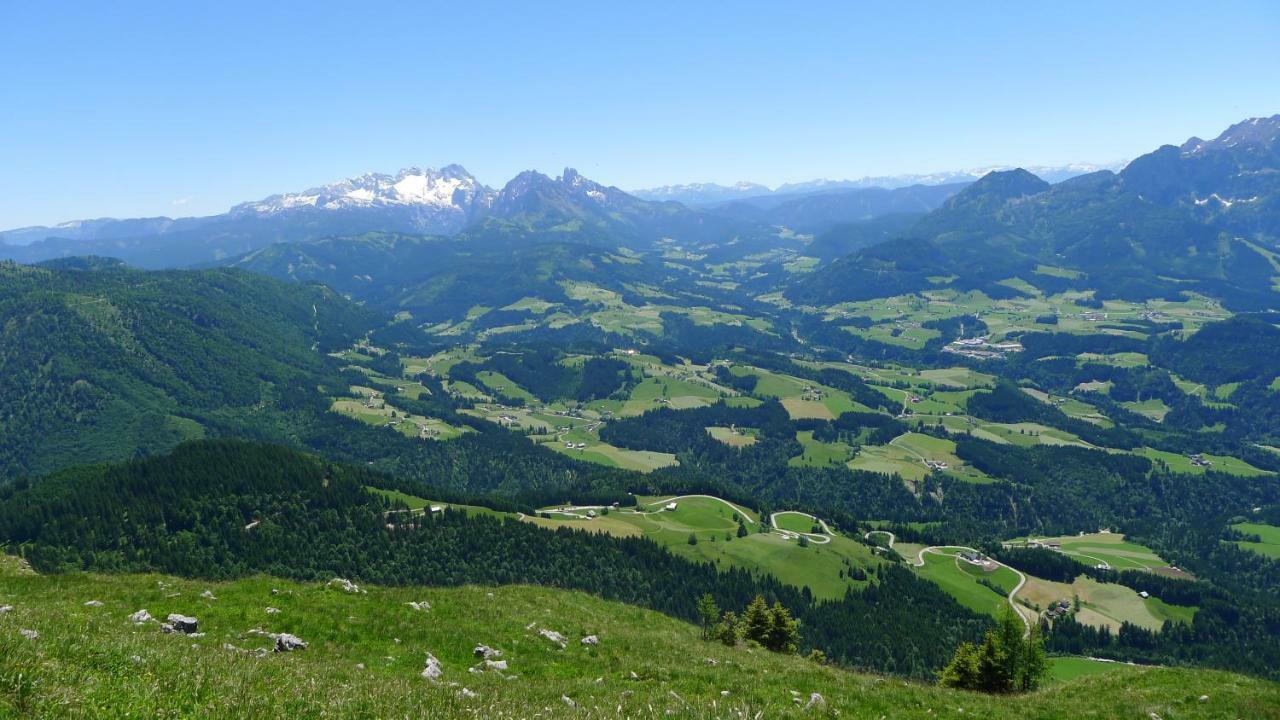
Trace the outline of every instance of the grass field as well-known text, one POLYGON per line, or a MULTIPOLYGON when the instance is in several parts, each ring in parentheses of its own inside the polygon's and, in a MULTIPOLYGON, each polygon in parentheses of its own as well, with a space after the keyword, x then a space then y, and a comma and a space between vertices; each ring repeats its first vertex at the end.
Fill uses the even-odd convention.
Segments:
POLYGON ((1183 720, 1238 717, 1273 719, 1280 704, 1280 684, 1217 672, 1118 666, 1114 671, 1091 676, 1067 666, 1051 688, 1023 696, 985 696, 843 671, 794 657, 727 647, 699 640, 697 627, 637 607, 604 601, 581 593, 532 587, 366 588, 366 593, 350 594, 320 585, 257 576, 229 582, 192 581, 153 575, 19 575, 9 572, 0 577, 0 601, 15 605, 0 621, 0 716, 34 718, 166 717, 270 718, 281 717, 462 717, 711 718, 893 717, 920 720, 942 717, 981 717, 996 720, 1045 720, 1064 717, 1145 717, 1151 712, 1183 720), (203 637, 164 635, 152 625, 136 627, 124 619, 141 607, 160 617, 175 611, 199 617, 203 637), (270 643, 245 632, 254 627, 295 634, 311 644, 305 650, 265 657, 224 649, 224 644, 252 650, 270 643), (493 673, 468 673, 478 642, 502 649, 514 681, 493 673), (793 691, 806 699, 811 691, 823 694, 828 714, 804 710, 792 701, 793 691), (439 658, 444 674, 439 684, 420 677, 428 652, 439 658), (564 650, 536 635, 539 628, 551 628, 569 637, 564 650), (577 641, 590 633, 599 636, 599 646, 587 647, 577 641), (36 641, 19 636, 16 627, 38 630, 36 641), (430 601, 430 611, 413 610, 407 602, 430 601), (104 602, 101 608, 84 607, 90 598, 104 602), (1196 702, 1200 694, 1210 694, 1213 703, 1196 702), (561 696, 571 698, 578 708, 570 710, 561 696), (264 613, 268 605, 281 609, 275 616, 264 613), (198 597, 207 588, 217 600, 198 597), (462 685, 476 697, 460 697, 462 685))
POLYGON ((1190 458, 1185 455, 1143 447, 1136 453, 1155 461, 1159 461, 1165 464, 1171 472, 1200 475, 1209 470, 1247 477, 1267 474, 1267 472, 1236 458, 1225 456, 1202 454, 1203 459, 1211 464, 1207 467, 1193 464, 1190 458))
MULTIPOLYGON (((924 566, 912 568, 918 575, 933 582, 967 608, 996 618, 1007 604, 1007 600, 1005 596, 977 582, 977 576, 962 567, 966 562, 958 559, 954 552, 942 551, 943 554, 927 553, 923 554, 924 566)), ((905 546, 902 551, 907 552, 905 546)))
POLYGON ((1040 445, 1071 445, 1081 447, 1093 447, 1071 433, 1037 423, 1024 422, 1022 423, 982 423, 972 430, 974 436, 994 442, 1025 447, 1040 445))
POLYGON ((1276 559, 1280 559, 1280 527, 1261 523, 1238 523, 1231 526, 1231 527, 1242 532, 1260 536, 1261 542, 1241 541, 1234 543, 1239 547, 1276 559))
POLYGON ((505 376, 497 372, 485 370, 476 372, 476 376, 488 390, 500 395, 521 400, 527 403, 537 403, 537 398, 505 376))
POLYGON ((905 449, 891 445, 876 446, 870 445, 861 447, 856 457, 846 465, 851 469, 899 476, 906 480, 916 481, 923 480, 928 474, 927 468, 915 457, 905 449))
POLYGON ((412 510, 421 512, 424 508, 434 506, 463 511, 470 515, 483 515, 495 517, 512 517, 508 514, 500 512, 492 509, 480 506, 448 503, 431 500, 399 491, 365 486, 369 491, 382 496, 389 500, 402 502, 412 510))
MULTIPOLYGON (((674 553, 697 561, 713 563, 722 568, 736 567, 772 575, 785 583, 810 589, 816 597, 838 598, 848 589, 865 583, 841 576, 850 565, 863 568, 881 564, 866 545, 842 536, 833 536, 827 544, 813 542, 807 548, 779 533, 761 533, 758 515, 750 509, 707 496, 676 498, 676 511, 661 511, 670 497, 637 497, 640 512, 622 508, 588 519, 583 511, 568 513, 552 513, 552 519, 527 519, 548 527, 567 527, 624 536, 641 535, 669 548, 674 553), (739 539, 733 517, 735 513, 747 518, 748 535, 739 539), (689 535, 697 537, 697 544, 689 544, 689 535)), ((810 533, 813 521, 799 514, 788 513, 779 516, 780 526, 794 531, 810 533)))
POLYGON ((1038 538, 1043 544, 1058 544, 1061 551, 1087 565, 1094 565, 1100 562, 1105 562, 1115 570, 1136 569, 1167 569, 1170 565, 1151 549, 1139 544, 1127 541, 1124 535, 1119 533, 1090 533, 1080 535, 1049 538, 1038 538))
POLYGON ((748 447, 754 444, 757 440, 753 430, 749 428, 734 428, 715 426, 709 426, 705 429, 713 438, 733 447, 748 447))
POLYGON ((1069 656, 1058 656, 1049 658, 1049 670, 1045 681, 1047 685, 1057 685, 1093 675, 1120 670, 1127 666, 1121 663, 1101 661, 1083 657, 1069 656))
POLYGON ((1149 418, 1157 422, 1162 422, 1164 418, 1168 413, 1170 409, 1161 399, 1156 398, 1142 401, 1127 401, 1119 404, 1131 411, 1149 418))
POLYGON ((854 452, 852 447, 842 442, 828 443, 813 439, 813 431, 798 431, 797 440, 805 450, 801 455, 790 458, 789 464, 795 466, 810 466, 823 467, 843 465, 850 459, 854 452))

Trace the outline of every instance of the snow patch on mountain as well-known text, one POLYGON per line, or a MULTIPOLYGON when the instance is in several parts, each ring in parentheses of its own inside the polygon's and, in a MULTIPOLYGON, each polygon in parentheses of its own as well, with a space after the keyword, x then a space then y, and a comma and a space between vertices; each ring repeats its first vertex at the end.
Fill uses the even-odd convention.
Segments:
POLYGON ((395 206, 419 206, 429 209, 469 213, 474 206, 488 206, 495 192, 481 184, 461 166, 451 165, 439 170, 414 168, 405 169, 394 175, 371 173, 299 192, 274 195, 259 201, 240 204, 232 209, 233 213, 271 214, 308 207, 325 210, 395 206))

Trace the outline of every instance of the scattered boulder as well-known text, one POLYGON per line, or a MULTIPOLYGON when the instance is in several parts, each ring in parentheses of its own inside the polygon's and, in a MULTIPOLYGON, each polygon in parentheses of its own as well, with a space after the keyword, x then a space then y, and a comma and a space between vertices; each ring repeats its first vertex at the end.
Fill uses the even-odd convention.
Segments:
POLYGON ((1200 695, 1198 699, 1199 702, 1206 702, 1210 699, 1208 695, 1200 695))
POLYGON ((430 653, 428 653, 425 665, 421 675, 424 678, 432 682, 438 682, 443 675, 443 669, 438 659, 430 653))
POLYGON ((353 594, 359 594, 367 592, 351 581, 344 578, 334 578, 326 584, 326 587, 335 587, 341 591, 353 594))
POLYGON ((571 708, 577 708, 577 703, 566 695, 562 695, 561 701, 566 705, 571 708))
POLYGON ((719 692, 722 697, 728 697, 730 693, 731 692, 727 690, 723 690, 719 692))
POLYGON ((478 697, 478 694, 471 690, 467 688, 463 687, 458 693, 458 697, 466 699, 470 699, 478 697))
POLYGON ((211 590, 205 589, 199 596, 205 599, 214 600, 218 598, 213 594, 211 590))
POLYGON ((84 603, 84 606, 89 607, 103 607, 104 603, 100 601, 96 600, 91 600, 84 603))
POLYGON ((166 625, 170 626, 171 631, 180 632, 186 634, 195 634, 198 630, 198 622, 197 618, 174 613, 170 613, 166 619, 166 625))
POLYGON ((308 647, 308 643, 294 635, 286 633, 281 633, 275 636, 274 652, 279 653, 305 649, 308 647))
POLYGON ((141 625, 155 620, 146 609, 142 609, 128 616, 128 620, 136 625, 141 625))
POLYGON ((411 601, 407 604, 414 610, 421 611, 428 611, 432 608, 429 602, 424 600, 425 601, 415 602, 411 601))
POLYGON ((490 647, 482 644, 476 646, 473 652, 475 657, 490 660, 499 658, 503 655, 502 651, 490 647))
POLYGON ((278 608, 268 606, 265 609, 266 614, 277 614, 281 612, 278 608))
POLYGON ((640 676, 636 673, 634 671, 630 671, 629 674, 629 679, 632 680, 640 680, 640 676))
POLYGON ((365 664, 363 663, 357 663, 354 667, 358 670, 365 670, 366 668, 365 664))
POLYGON ((0 615, 8 613, 13 611, 14 607, 11 605, 0 606, 0 615))
POLYGON ((508 663, 504 660, 484 660, 484 666, 485 670, 492 671, 506 671, 508 668, 508 663))
POLYGON ((597 636, 593 634, 585 637, 581 639, 581 644, 585 646, 595 646, 599 644, 599 640, 597 636))
POLYGON ((557 632, 545 628, 538 631, 540 636, 558 645, 563 649, 567 646, 567 641, 564 636, 557 632))
POLYGON ((39 634, 36 630, 30 629, 20 629, 19 632, 22 636, 29 640, 35 640, 39 638, 39 634))
POLYGON ((706 658, 704 662, 709 666, 716 666, 719 664, 717 660, 713 658, 706 658))
POLYGON ((826 702, 824 697, 820 693, 814 692, 810 694, 808 702, 805 706, 805 710, 814 709, 826 709, 826 702))

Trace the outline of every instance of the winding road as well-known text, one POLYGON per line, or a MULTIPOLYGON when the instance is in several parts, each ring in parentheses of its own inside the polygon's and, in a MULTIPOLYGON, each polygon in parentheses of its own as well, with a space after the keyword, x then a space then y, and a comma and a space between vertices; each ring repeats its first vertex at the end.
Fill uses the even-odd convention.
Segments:
POLYGON ((657 505, 665 505, 668 503, 691 498, 700 498, 714 500, 719 502, 729 507, 736 513, 744 519, 747 524, 755 524, 755 522, 748 513, 728 501, 721 498, 709 495, 697 494, 691 495, 682 495, 654 501, 646 504, 646 506, 651 507, 657 505))
MULTIPOLYGON (((1025 626, 1024 637, 1029 635, 1031 627, 1031 621, 1024 613, 1024 609, 1016 603, 1016 596, 1025 584, 1027 580, 1026 575, 1020 571, 996 560, 988 558, 988 560, 998 566, 1007 568, 1018 576, 1019 582, 1009 593, 1007 597, 1008 602, 1025 626)), ((940 551, 947 550, 965 551, 979 553, 976 549, 965 546, 928 546, 920 550, 912 564, 916 567, 923 567, 925 563, 923 554, 928 553, 954 557, 959 562, 958 556, 953 554, 940 551)))
POLYGON ((834 533, 824 520, 810 514, 799 511, 779 511, 770 514, 770 524, 773 529, 788 539, 796 538, 803 536, 815 544, 827 544, 831 542, 830 536, 834 533), (783 529, 777 523, 777 516, 783 514, 795 514, 809 518, 820 525, 826 535, 811 533, 804 533, 783 529))

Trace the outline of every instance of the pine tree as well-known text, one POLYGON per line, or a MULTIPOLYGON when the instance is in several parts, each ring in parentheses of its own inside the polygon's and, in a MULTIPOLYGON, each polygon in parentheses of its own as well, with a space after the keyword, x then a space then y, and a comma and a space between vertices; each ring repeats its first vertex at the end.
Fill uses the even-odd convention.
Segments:
POLYGON ((740 635, 741 630, 739 621, 735 613, 731 611, 726 611, 722 617, 715 630, 715 638, 724 644, 730 646, 736 645, 740 635))
POLYGON ((797 652, 799 643, 799 623, 793 617, 788 609, 779 602, 775 602, 770 612, 770 626, 763 644, 769 649, 775 652, 791 654, 797 652))
POLYGON ((972 643, 965 642, 958 647, 955 654, 950 662, 943 670, 940 676, 940 683, 944 686, 958 689, 977 690, 979 677, 978 647, 972 643))
POLYGON ((1022 667, 1020 669, 1019 686, 1022 691, 1028 691, 1035 690, 1048 669, 1048 665, 1045 651, 1042 627, 1037 623, 1031 630, 1025 642, 1022 667))
POLYGON ((767 604, 762 596, 757 595, 746 608, 742 619, 743 629, 741 634, 746 639, 767 646, 767 640, 771 630, 773 617, 767 604))
POLYGON ((702 629, 702 636, 704 640, 710 639, 716 625, 720 620, 721 612, 713 597, 710 593, 706 593, 699 600, 697 604, 697 609, 702 629))

